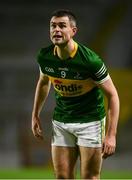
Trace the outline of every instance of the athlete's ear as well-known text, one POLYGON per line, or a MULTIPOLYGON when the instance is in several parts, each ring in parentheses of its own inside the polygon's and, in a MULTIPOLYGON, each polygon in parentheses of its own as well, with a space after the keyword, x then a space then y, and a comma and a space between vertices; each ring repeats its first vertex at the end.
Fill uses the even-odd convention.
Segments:
POLYGON ((73 28, 72 26, 73 36, 77 33, 77 27, 74 26, 73 28))

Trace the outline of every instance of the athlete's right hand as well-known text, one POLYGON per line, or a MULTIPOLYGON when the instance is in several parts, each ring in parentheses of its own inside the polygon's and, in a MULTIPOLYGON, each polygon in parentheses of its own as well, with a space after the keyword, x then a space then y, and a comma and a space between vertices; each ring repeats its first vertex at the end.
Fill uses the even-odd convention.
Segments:
POLYGON ((43 139, 42 130, 41 126, 40 119, 39 117, 33 117, 32 120, 32 129, 33 135, 37 138, 41 140, 43 139))

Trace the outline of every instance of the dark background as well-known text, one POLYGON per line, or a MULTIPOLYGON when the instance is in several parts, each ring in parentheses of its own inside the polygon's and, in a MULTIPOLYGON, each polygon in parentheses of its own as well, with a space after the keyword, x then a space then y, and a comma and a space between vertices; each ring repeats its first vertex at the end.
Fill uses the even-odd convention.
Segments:
POLYGON ((118 129, 116 154, 104 162, 103 169, 132 169, 132 147, 131 138, 132 116, 132 62, 131 58, 132 54, 132 1, 124 0, 84 0, 80 1, 70 0, 65 1, 47 0, 1 0, 0 3, 0 168, 21 167, 37 166, 37 167, 51 164, 50 148, 51 130, 51 123, 52 111, 55 104, 54 100, 53 89, 51 91, 42 113, 41 116, 43 124, 44 136, 45 138, 43 142, 36 141, 33 136, 31 130, 31 116, 34 94, 36 85, 39 75, 39 71, 36 59, 37 52, 42 47, 49 45, 50 41, 49 36, 49 17, 53 10, 60 9, 60 8, 72 10, 76 15, 78 19, 78 33, 76 36, 75 40, 80 42, 97 52, 104 60, 108 67, 110 73, 119 93, 121 104, 121 109, 118 129))

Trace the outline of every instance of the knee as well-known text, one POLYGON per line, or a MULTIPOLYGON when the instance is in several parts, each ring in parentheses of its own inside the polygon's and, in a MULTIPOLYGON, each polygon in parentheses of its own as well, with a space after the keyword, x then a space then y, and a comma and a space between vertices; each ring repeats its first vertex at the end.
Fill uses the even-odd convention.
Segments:
POLYGON ((74 174, 73 173, 63 172, 59 172, 55 174, 57 180, 58 179, 74 179, 74 174))
POLYGON ((86 172, 82 174, 81 177, 83 179, 88 179, 95 180, 100 179, 100 173, 94 173, 90 172, 86 172))
POLYGON ((54 167, 54 171, 56 179, 74 179, 74 168, 69 167, 68 165, 64 163, 62 166, 62 164, 58 164, 60 165, 54 167))
POLYGON ((74 172, 68 168, 69 169, 66 169, 62 168, 64 169, 60 168, 57 170, 55 170, 55 173, 56 179, 74 179, 74 172))

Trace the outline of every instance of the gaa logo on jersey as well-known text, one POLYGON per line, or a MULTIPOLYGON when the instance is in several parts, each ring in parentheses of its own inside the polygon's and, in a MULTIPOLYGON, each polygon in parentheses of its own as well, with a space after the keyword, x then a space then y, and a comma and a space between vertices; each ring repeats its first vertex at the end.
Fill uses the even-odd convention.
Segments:
POLYGON ((50 67, 45 67, 45 71, 49 72, 54 73, 54 69, 50 67))

